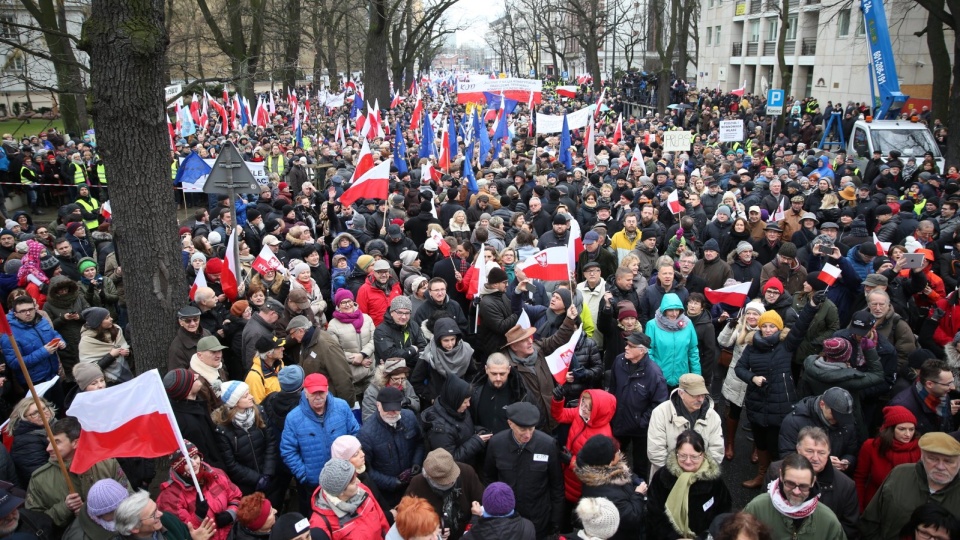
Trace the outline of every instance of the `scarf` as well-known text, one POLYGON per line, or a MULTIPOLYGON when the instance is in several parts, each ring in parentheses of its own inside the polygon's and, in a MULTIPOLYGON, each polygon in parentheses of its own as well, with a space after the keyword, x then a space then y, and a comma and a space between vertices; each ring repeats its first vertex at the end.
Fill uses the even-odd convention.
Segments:
POLYGON ((43 271, 41 267, 41 260, 46 248, 38 242, 32 240, 27 241, 28 249, 27 254, 22 257, 22 265, 17 274, 18 282, 25 287, 28 276, 32 276, 39 281, 38 285, 49 283, 49 279, 43 271))
POLYGON ((532 369, 536 363, 538 359, 538 354, 536 350, 528 357, 520 357, 515 354, 511 349, 509 352, 511 358, 516 364, 524 366, 532 369))
POLYGON ((336 310, 333 313, 333 317, 340 322, 346 325, 352 325, 357 333, 360 334, 363 324, 363 313, 358 309, 356 309, 352 312, 346 313, 336 310))
POLYGON ((112 532, 116 532, 116 522, 112 520, 108 521, 102 519, 98 516, 91 515, 88 511, 88 516, 93 521, 106 530, 112 532))
POLYGON ((949 401, 944 400, 929 393, 925 388, 920 380, 915 383, 915 387, 919 397, 925 406, 942 418, 949 417, 949 401))
POLYGON ((675 332, 683 329, 689 324, 690 320, 685 314, 681 314, 676 320, 672 320, 663 315, 662 310, 658 309, 655 314, 655 318, 657 326, 666 331, 675 332))
POLYGON ((465 374, 470 365, 473 353, 472 347, 460 338, 451 351, 447 351, 437 344, 436 339, 431 341, 426 350, 424 356, 432 368, 445 378, 452 374, 462 378, 465 374))
POLYGON ((448 527, 452 530, 458 530, 464 521, 462 511, 459 504, 459 500, 462 494, 462 489, 459 478, 451 486, 441 486, 424 474, 424 478, 433 492, 442 498, 442 511, 444 527, 448 527))
MULTIPOLYGON (((106 342, 96 338, 98 331, 84 327, 81 333, 79 348, 79 363, 96 363, 110 352, 111 348, 131 349, 126 341, 123 334, 115 324, 114 326, 118 331, 116 336, 112 342, 106 342)), ((131 371, 126 359, 122 356, 118 356, 110 365, 103 369, 106 380, 113 382, 125 382, 124 378, 131 371)))
POLYGON ((234 425, 247 432, 254 424, 256 418, 253 408, 248 408, 237 412, 234 416, 233 421, 234 425))
POLYGON ((354 514, 365 499, 368 494, 362 489, 358 489, 357 493, 348 500, 342 500, 322 490, 317 499, 325 499, 325 503, 334 512, 339 520, 346 516, 354 514))
POLYGON ((209 366, 201 361, 195 353, 190 360, 190 369, 199 375, 209 383, 214 390, 217 396, 219 396, 221 383, 219 370, 222 365, 215 367, 209 366))
POLYGON ((781 514, 792 519, 803 519, 808 517, 813 514, 817 507, 819 499, 819 494, 797 506, 792 506, 785 498, 780 488, 780 479, 778 478, 768 485, 768 494, 770 495, 773 506, 781 514))
MULTIPOLYGON (((682 536, 688 538, 693 538, 697 534, 689 529, 689 492, 690 488, 697 480, 695 472, 682 472, 673 487, 666 500, 665 507, 665 513, 676 531, 682 536)), ((700 468, 704 467, 706 460, 701 462, 700 468)))

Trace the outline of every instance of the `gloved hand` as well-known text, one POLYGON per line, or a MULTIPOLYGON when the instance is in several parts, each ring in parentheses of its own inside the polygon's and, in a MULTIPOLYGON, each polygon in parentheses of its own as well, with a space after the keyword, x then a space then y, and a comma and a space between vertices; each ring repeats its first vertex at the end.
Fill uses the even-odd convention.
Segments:
POLYGON ((860 341, 860 345, 861 349, 865 351, 875 349, 877 345, 876 341, 866 338, 862 338, 860 341))
POLYGON ((727 324, 728 326, 732 328, 736 326, 738 322, 738 317, 732 317, 728 319, 727 324))
POLYGON ((264 492, 270 483, 271 479, 271 475, 262 475, 259 479, 256 485, 255 491, 264 492))
POLYGON ((225 527, 230 524, 234 521, 234 517, 231 513, 226 511, 222 511, 215 514, 214 519, 217 528, 221 528, 225 527))
POLYGON ((682 238, 684 233, 684 229, 681 227, 677 230, 676 234, 676 238, 678 239, 682 238))
POLYGON ((412 476, 412 472, 410 468, 403 471, 398 475, 398 479, 402 485, 408 485, 412 476))
POLYGON ((419 474, 420 474, 422 469, 420 465, 415 464, 411 467, 410 472, 411 470, 411 476, 415 476, 419 474))
POLYGON ((568 464, 572 461, 573 457, 572 453, 571 453, 567 447, 562 447, 560 453, 561 464, 568 464))
POLYGON ((824 291, 817 291, 811 298, 811 302, 814 307, 819 307, 823 303, 826 298, 827 293, 824 289, 824 291))
POLYGON ((553 393, 552 391, 554 400, 559 401, 564 401, 565 397, 564 389, 562 385, 554 386, 553 393))
POLYGON ((945 314, 944 310, 937 307, 931 309, 929 317, 933 321, 939 321, 945 314))
POLYGON ((198 493, 196 500, 195 507, 195 514, 201 522, 205 518, 206 518, 209 510, 209 506, 207 501, 201 500, 198 493))

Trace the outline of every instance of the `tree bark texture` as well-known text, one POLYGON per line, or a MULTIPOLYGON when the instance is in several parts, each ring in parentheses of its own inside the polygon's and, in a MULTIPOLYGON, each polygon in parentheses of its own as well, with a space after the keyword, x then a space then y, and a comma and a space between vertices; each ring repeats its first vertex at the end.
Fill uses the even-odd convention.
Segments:
POLYGON ((387 48, 387 43, 389 36, 388 0, 370 0, 368 35, 365 51, 363 80, 364 84, 364 99, 371 103, 378 99, 381 104, 390 103, 388 69, 389 56, 387 48))
POLYGON ((93 113, 98 135, 98 145, 111 178, 110 189, 117 252, 124 276, 132 339, 135 345, 139 372, 154 368, 165 371, 167 349, 176 332, 176 311, 187 302, 185 275, 181 265, 176 216, 171 200, 170 157, 163 89, 165 60, 168 43, 162 0, 93 0, 91 17, 84 24, 84 40, 80 46, 89 53, 94 101, 93 113))

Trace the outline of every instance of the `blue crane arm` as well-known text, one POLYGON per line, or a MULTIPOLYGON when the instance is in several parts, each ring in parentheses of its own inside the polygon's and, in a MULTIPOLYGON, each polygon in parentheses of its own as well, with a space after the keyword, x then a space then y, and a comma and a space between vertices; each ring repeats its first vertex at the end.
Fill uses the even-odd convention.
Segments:
POLYGON ((882 0, 861 0, 860 8, 863 14, 868 46, 871 57, 871 69, 873 73, 873 82, 876 86, 877 96, 874 100, 874 117, 878 119, 895 119, 910 97, 902 93, 900 88, 887 20, 882 0))

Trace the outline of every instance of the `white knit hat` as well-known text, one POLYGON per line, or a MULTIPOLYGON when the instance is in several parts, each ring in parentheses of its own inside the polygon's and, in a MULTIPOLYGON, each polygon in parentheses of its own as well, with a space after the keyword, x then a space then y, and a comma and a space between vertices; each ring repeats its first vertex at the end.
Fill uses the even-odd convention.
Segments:
POLYGON ((616 534, 620 521, 620 515, 615 505, 610 501, 604 498, 583 498, 577 506, 576 511, 583 525, 583 532, 591 538, 607 539, 616 534))

